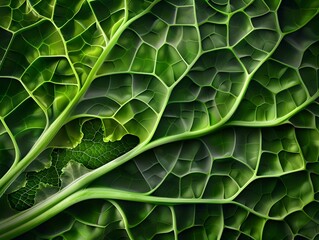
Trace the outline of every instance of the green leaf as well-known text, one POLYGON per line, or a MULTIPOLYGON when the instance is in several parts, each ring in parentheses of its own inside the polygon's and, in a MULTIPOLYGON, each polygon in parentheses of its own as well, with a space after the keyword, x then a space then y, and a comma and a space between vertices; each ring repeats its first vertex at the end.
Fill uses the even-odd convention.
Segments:
POLYGON ((0 204, 0 239, 154 239, 204 239, 317 239, 319 235, 319 124, 319 91, 318 78, 319 60, 319 1, 283 0, 87 0, 74 1, 58 0, 1 0, 0 7, 0 204))

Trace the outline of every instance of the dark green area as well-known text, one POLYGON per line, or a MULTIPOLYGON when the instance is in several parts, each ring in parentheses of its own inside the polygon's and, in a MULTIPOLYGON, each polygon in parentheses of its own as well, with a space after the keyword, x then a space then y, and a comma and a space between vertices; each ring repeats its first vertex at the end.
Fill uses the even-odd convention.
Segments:
POLYGON ((124 136, 120 141, 110 142, 103 142, 103 133, 102 124, 100 120, 96 119, 85 122, 82 127, 82 131, 84 135, 80 144, 72 149, 53 149, 51 154, 52 162, 50 168, 42 170, 38 172, 28 172, 26 176, 27 180, 26 185, 13 193, 9 194, 9 202, 14 209, 23 210, 28 208, 34 205, 34 201, 37 193, 40 188, 42 189, 46 187, 54 188, 58 191, 61 187, 61 178, 62 170, 71 160, 82 164, 89 169, 94 169, 99 167, 125 153, 138 144, 138 138, 131 135, 124 136))

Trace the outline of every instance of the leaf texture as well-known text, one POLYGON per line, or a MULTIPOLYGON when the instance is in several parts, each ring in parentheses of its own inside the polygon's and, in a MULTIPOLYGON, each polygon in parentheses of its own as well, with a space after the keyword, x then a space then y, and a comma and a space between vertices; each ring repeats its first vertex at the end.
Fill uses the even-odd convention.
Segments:
POLYGON ((70 2, 65 0, 3 0, 0 4, 0 202, 0 239, 166 239, 318 239, 319 233, 319 149, 318 112, 319 98, 318 81, 319 57, 319 1, 281 0, 108 0, 83 0, 70 2))

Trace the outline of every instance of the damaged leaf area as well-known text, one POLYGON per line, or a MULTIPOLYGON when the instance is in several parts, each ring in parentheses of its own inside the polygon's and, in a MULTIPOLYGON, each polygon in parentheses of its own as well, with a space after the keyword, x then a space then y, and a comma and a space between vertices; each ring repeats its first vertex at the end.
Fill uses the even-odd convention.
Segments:
POLYGON ((155 240, 228 239, 319 239, 319 2, 294 0, 84 0, 77 1, 55 0, 2 0, 0 7, 0 239, 64 239, 69 240, 106 239, 155 240))

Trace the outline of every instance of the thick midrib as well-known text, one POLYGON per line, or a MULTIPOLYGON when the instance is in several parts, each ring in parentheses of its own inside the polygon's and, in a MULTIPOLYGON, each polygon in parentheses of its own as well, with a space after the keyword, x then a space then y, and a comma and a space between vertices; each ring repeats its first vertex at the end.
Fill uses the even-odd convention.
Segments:
POLYGON ((8 171, 0 180, 0 198, 9 186, 24 169, 43 151, 57 133, 61 127, 65 124, 71 112, 81 98, 85 93, 94 79, 97 72, 103 63, 106 57, 110 52, 116 43, 119 37, 130 24, 137 19, 149 12, 150 9, 161 0, 156 0, 147 8, 139 14, 122 24, 116 32, 112 37, 108 43, 105 49, 100 56, 88 76, 83 86, 79 92, 72 101, 66 108, 63 112, 50 126, 40 137, 26 156, 19 162, 15 165, 11 167, 8 171))
POLYGON ((39 214, 33 217, 31 216, 27 217, 23 215, 17 219, 21 223, 15 228, 11 228, 1 234, 0 237, 5 239, 15 237, 36 225, 40 222, 44 222, 54 216, 58 213, 77 203, 87 200, 95 199, 116 200, 130 201, 144 203, 172 206, 182 204, 218 204, 222 205, 227 204, 233 204, 238 206, 253 214, 265 219, 282 220, 289 214, 298 211, 298 209, 291 211, 287 214, 280 217, 272 217, 256 211, 242 204, 235 201, 233 197, 228 199, 213 199, 191 198, 175 198, 151 196, 141 193, 124 191, 120 190, 104 188, 87 188, 72 194, 59 202, 44 212, 39 212, 39 214))

